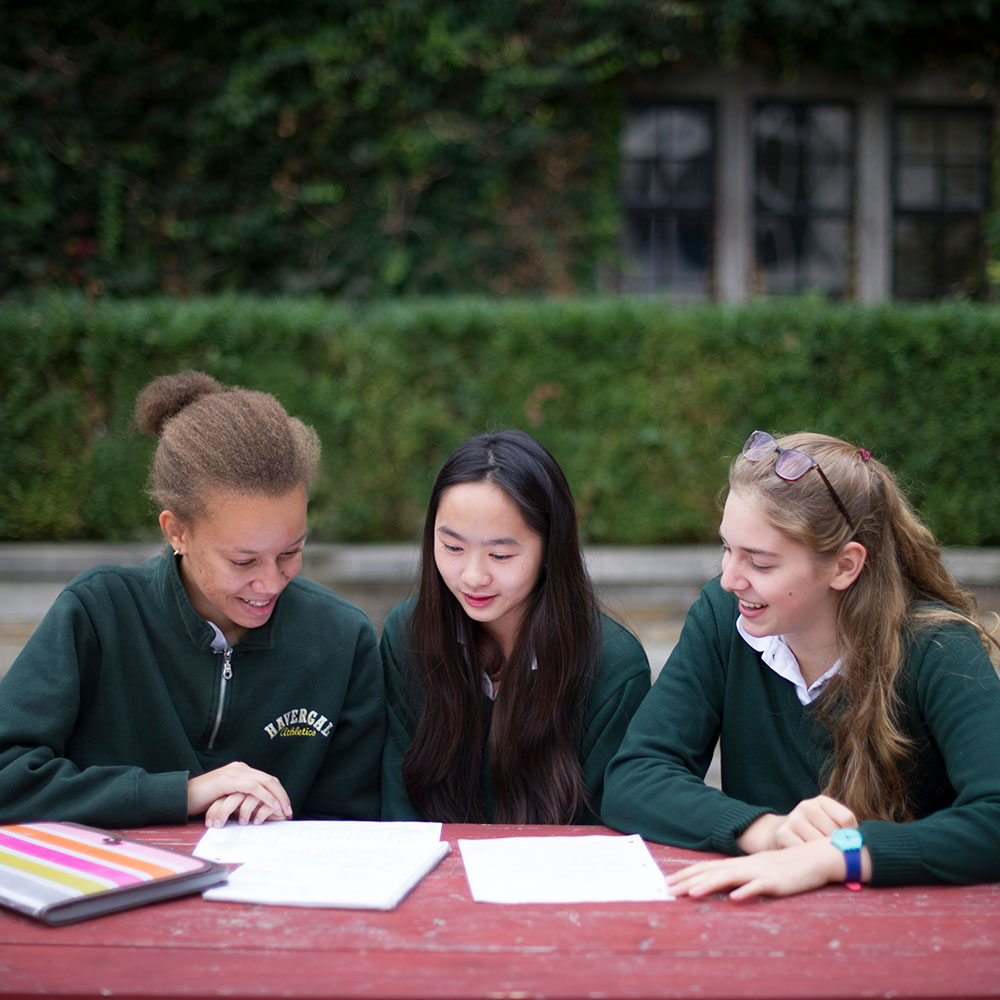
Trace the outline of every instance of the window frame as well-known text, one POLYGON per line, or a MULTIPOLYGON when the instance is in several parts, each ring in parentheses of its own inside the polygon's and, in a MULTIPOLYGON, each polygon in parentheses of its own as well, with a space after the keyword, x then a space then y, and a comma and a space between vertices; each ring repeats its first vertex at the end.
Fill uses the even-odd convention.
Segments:
POLYGON ((984 215, 990 211, 991 171, 991 145, 993 141, 993 123, 991 109, 982 105, 938 103, 895 102, 890 109, 890 178, 892 211, 890 222, 891 256, 891 295, 901 301, 918 301, 948 297, 960 292, 975 295, 987 293, 984 215), (915 159, 904 159, 901 140, 902 118, 909 113, 931 116, 934 136, 932 150, 928 155, 933 171, 936 198, 933 205, 917 206, 902 203, 900 166, 915 159), (948 204, 945 188, 948 167, 973 162, 960 156, 950 159, 941 137, 948 121, 957 117, 979 120, 979 147, 974 164, 979 174, 978 205, 966 208, 948 204), (931 261, 927 269, 928 286, 923 293, 905 288, 901 263, 900 230, 905 223, 931 228, 933 234, 925 248, 931 261), (975 230, 968 243, 971 253, 978 261, 975 274, 970 276, 966 288, 957 287, 954 274, 948 263, 955 255, 946 234, 971 223, 975 230))
POLYGON ((853 298, 858 187, 858 145, 859 113, 856 101, 841 97, 784 99, 772 97, 763 97, 754 101, 750 119, 750 133, 752 172, 751 184, 753 267, 757 290, 765 294, 788 294, 819 288, 832 298, 853 298), (810 162, 809 149, 802 139, 809 112, 823 108, 842 109, 847 115, 848 144, 846 149, 839 148, 835 164, 846 169, 846 194, 844 207, 833 208, 811 203, 804 186, 810 162), (784 212, 765 202, 762 192, 763 137, 758 130, 762 113, 771 106, 792 111, 796 127, 795 149, 797 172, 796 190, 791 208, 784 212), (808 271, 812 264, 807 246, 811 224, 825 220, 841 221, 846 228, 841 279, 834 285, 822 285, 809 278, 808 271), (761 244, 777 224, 784 224, 792 235, 792 284, 769 285, 766 276, 776 270, 768 264, 761 244))
POLYGON ((662 156, 658 141, 655 154, 648 157, 628 156, 625 149, 627 122, 620 143, 620 169, 619 200, 622 222, 619 249, 620 264, 615 270, 613 283, 617 291, 629 294, 668 294, 676 298, 710 299, 714 296, 717 216, 718 136, 718 108, 715 99, 665 99, 632 101, 626 109, 626 117, 642 112, 694 111, 701 119, 708 129, 708 155, 691 158, 662 156), (643 164, 654 170, 670 165, 694 164, 708 172, 701 186, 706 193, 703 204, 690 203, 668 198, 661 200, 643 196, 628 188, 626 181, 631 167, 643 164), (629 249, 630 218, 647 215, 650 234, 668 233, 671 237, 659 241, 651 234, 651 266, 642 272, 633 269, 638 259, 629 249), (685 227, 704 231, 705 260, 703 270, 693 271, 679 266, 678 235, 685 227))

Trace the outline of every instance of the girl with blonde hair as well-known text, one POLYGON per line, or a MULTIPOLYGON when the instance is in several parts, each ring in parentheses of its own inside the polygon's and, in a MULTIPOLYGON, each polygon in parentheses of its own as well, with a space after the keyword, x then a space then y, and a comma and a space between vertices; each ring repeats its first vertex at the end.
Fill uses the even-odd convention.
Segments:
POLYGON ((975 601, 949 575, 930 530, 914 514, 888 468, 863 449, 821 434, 802 433, 776 438, 755 430, 732 463, 720 532, 723 548, 722 575, 709 583, 689 613, 678 644, 639 711, 607 773, 603 817, 618 829, 677 846, 742 856, 694 864, 670 878, 674 893, 699 896, 729 888, 732 898, 801 892, 837 880, 852 886, 1000 880, 1000 680, 990 658, 998 643, 975 618, 975 601), (721 749, 722 788, 707 787, 703 781, 718 741, 721 749))

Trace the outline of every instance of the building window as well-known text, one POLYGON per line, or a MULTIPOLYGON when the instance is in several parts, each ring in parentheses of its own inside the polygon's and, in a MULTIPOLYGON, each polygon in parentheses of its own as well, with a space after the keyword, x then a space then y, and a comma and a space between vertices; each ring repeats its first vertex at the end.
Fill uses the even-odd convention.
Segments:
POLYGON ((817 288, 837 297, 851 293, 855 162, 855 125, 853 109, 848 104, 765 102, 756 107, 753 122, 755 161, 754 196, 756 290, 775 293, 817 288))
POLYGON ((630 111, 622 139, 622 201, 624 212, 622 247, 624 262, 615 282, 619 290, 632 293, 667 292, 681 297, 702 298, 711 295, 714 217, 714 164, 716 144, 714 110, 711 104, 671 104, 635 107, 630 111))
POLYGON ((990 117, 985 108, 961 108, 896 107, 893 113, 893 296, 904 299, 932 298, 952 294, 980 294, 985 288, 985 270, 982 216, 988 206, 988 155, 990 139, 990 117))

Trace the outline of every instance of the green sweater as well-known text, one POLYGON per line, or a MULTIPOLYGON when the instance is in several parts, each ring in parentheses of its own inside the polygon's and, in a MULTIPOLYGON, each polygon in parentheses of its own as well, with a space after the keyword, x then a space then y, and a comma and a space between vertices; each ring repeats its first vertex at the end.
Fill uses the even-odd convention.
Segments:
MULTIPOLYGON (((606 775, 603 817, 612 827, 656 841, 693 849, 739 854, 735 840, 760 814, 785 814, 801 800, 819 794, 821 768, 833 752, 829 733, 816 722, 813 708, 799 704, 792 685, 774 673, 736 631, 736 600, 715 581, 708 584, 689 613, 678 643, 639 711, 606 775), (703 784, 717 740, 721 740, 722 791, 703 784)), ((972 627, 950 624, 919 631, 910 642, 899 689, 904 729, 915 742, 917 757, 912 783, 915 819, 908 823, 866 821, 859 824, 872 857, 873 885, 937 882, 967 883, 1000 880, 1000 681, 972 627)))
MULTIPOLYGON (((602 614, 602 643, 594 683, 581 720, 578 743, 578 754, 589 799, 594 810, 577 817, 576 822, 597 824, 606 766, 618 747, 631 717, 650 687, 650 673, 647 656, 638 640, 622 626, 602 614)), ((381 641, 381 648, 386 678, 387 732, 382 771, 382 818, 386 820, 436 819, 420 815, 410 802, 403 782, 402 761, 414 735, 421 706, 419 689, 414 700, 408 701, 404 693, 412 693, 417 682, 405 654, 410 618, 416 598, 411 598, 395 609, 387 618, 381 641)), ((492 822, 494 807, 489 761, 484 754, 481 788, 487 819, 492 822)), ((488 720, 491 716, 493 703, 484 692, 488 720)))
POLYGON ((155 557, 137 568, 99 567, 77 577, 61 593, 0 684, 0 822, 58 819, 115 827, 187 822, 187 779, 237 760, 275 775, 289 794, 295 816, 379 818, 379 763, 384 731, 383 679, 374 630, 365 614, 318 584, 296 577, 282 594, 269 622, 248 632, 228 653, 212 651, 213 630, 190 604, 174 558, 155 557), (227 656, 232 677, 222 680, 227 656))

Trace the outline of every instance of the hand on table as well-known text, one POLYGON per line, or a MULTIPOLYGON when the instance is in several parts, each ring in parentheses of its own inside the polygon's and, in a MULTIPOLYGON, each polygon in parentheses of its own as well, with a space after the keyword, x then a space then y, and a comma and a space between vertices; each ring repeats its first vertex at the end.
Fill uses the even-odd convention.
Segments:
POLYGON ((285 790, 277 778, 240 762, 233 762, 222 767, 188 780, 188 816, 205 813, 205 826, 220 827, 233 815, 243 825, 288 819, 292 814, 291 803, 285 790))
POLYGON ((753 822, 737 840, 737 845, 748 854, 782 849, 829 837, 838 828, 855 827, 859 824, 852 811, 840 802, 826 795, 820 795, 800 802, 787 815, 765 814, 753 822))
POLYGON ((844 880, 845 868, 844 856, 826 837, 777 850, 763 851, 745 856, 700 862, 682 869, 667 878, 668 889, 676 896, 700 897, 716 892, 731 890, 728 897, 734 901, 745 900, 758 895, 784 896, 815 889, 828 883, 844 880))

